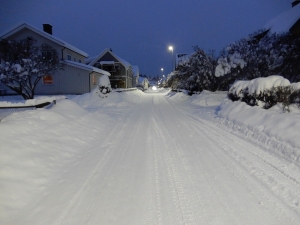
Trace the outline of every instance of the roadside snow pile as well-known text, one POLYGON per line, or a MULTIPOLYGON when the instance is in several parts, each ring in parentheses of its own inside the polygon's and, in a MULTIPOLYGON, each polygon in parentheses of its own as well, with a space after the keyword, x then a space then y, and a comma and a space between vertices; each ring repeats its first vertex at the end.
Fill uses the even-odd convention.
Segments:
POLYGON ((264 110, 258 106, 251 107, 243 102, 233 102, 229 99, 225 99, 220 106, 220 110, 218 111, 217 115, 230 121, 230 123, 226 124, 247 136, 249 136, 275 148, 283 155, 300 163, 300 140, 299 136, 300 124, 300 111, 297 107, 293 106, 290 113, 284 113, 279 105, 274 106, 268 110, 264 110), (284 144, 287 143, 295 149, 291 149, 284 144))
POLYGON ((214 92, 204 91, 199 95, 194 95, 190 97, 188 95, 181 93, 172 93, 168 98, 175 103, 181 103, 187 106, 195 105, 195 109, 191 113, 200 118, 214 122, 216 126, 220 127, 222 129, 226 128, 229 132, 239 136, 263 147, 271 150, 270 151, 300 165, 300 140, 299 136, 300 124, 300 109, 294 105, 290 106, 290 113, 284 113, 280 104, 274 106, 267 110, 263 109, 258 106, 250 106, 243 102, 237 101, 233 102, 226 97, 227 92, 214 92))
POLYGON ((192 95, 190 99, 192 104, 202 106, 219 106, 222 101, 226 98, 227 92, 223 91, 217 92, 204 91, 199 95, 192 95))
MULTIPOLYGON (((65 198, 59 199, 47 199, 48 190, 57 191, 57 185, 66 182, 66 177, 79 175, 75 172, 78 166, 73 163, 84 155, 104 151, 100 148, 95 149, 95 146, 101 146, 104 137, 106 137, 118 119, 118 114, 123 113, 126 109, 130 110, 130 104, 137 104, 144 93, 140 91, 131 91, 133 92, 119 93, 114 92, 107 98, 100 98, 92 93, 79 96, 67 96, 69 99, 62 99, 66 96, 55 97, 59 99, 56 105, 50 109, 42 109, 15 113, 8 116, 1 121, 0 126, 0 201, 0 224, 10 224, 4 221, 18 221, 18 223, 9 223, 12 224, 25 224, 18 218, 26 218, 26 213, 39 215, 40 205, 42 204, 50 211, 65 204, 69 199, 68 193, 64 193, 65 198)), ((1 98, 7 102, 13 99, 12 95, 1 98)), ((71 186, 68 191, 74 191, 71 186)), ((48 98, 41 97, 41 101, 48 98)), ((78 179, 86 179, 84 177, 78 179)))
POLYGON ((1 145, 0 150, 0 184, 1 188, 0 201, 0 209, 1 219, 8 218, 17 210, 28 206, 35 201, 35 196, 48 194, 44 191, 48 188, 54 188, 47 185, 64 181, 61 179, 65 171, 61 170, 62 166, 70 164, 89 148, 92 142, 99 139, 99 132, 105 135, 105 125, 110 123, 110 118, 103 114, 90 115, 87 111, 71 100, 59 100, 55 106, 50 109, 42 109, 15 113, 3 119, 0 124, 0 131, 1 135, 0 140, 1 145))
POLYGON ((75 95, 77 96, 72 95, 68 96, 68 99, 70 99, 74 101, 86 109, 91 110, 95 109, 96 110, 102 107, 114 107, 128 105, 128 107, 131 103, 136 104, 140 102, 140 98, 145 94, 142 91, 138 90, 126 92, 121 92, 121 93, 113 91, 111 92, 107 98, 99 98, 98 88, 95 88, 94 90, 89 93, 88 93, 81 95, 75 95))

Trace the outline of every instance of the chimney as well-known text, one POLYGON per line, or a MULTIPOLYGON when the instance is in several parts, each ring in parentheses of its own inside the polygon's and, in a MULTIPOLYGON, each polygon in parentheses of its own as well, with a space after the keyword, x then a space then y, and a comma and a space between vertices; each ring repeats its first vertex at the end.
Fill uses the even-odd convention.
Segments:
POLYGON ((293 7, 299 4, 300 2, 300 0, 293 0, 292 3, 292 7, 293 7))
POLYGON ((47 33, 52 35, 52 26, 49 24, 43 24, 43 31, 47 33))

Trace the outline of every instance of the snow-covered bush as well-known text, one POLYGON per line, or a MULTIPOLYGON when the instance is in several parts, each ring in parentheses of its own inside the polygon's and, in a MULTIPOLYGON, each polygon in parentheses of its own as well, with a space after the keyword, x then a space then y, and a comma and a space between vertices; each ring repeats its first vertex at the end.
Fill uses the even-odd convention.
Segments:
POLYGON ((106 95, 112 91, 112 90, 109 78, 107 75, 102 75, 99 79, 98 88, 99 90, 99 94, 101 97, 105 97, 106 95))
POLYGON ((238 81, 233 84, 228 93, 228 97, 232 100, 235 101, 239 100, 245 102, 249 105, 253 106, 255 105, 260 106, 266 109, 270 108, 278 103, 283 103, 284 110, 288 110, 288 106, 291 104, 296 103, 296 96, 298 96, 294 94, 292 100, 290 96, 294 93, 292 86, 288 80, 280 76, 274 75, 267 77, 261 78, 257 78, 250 81, 238 81))

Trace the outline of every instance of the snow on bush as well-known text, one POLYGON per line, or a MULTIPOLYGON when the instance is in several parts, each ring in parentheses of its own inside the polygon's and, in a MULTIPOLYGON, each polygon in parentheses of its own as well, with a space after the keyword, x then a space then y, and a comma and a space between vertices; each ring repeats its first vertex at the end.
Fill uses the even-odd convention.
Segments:
POLYGON ((99 78, 99 82, 98 86, 100 93, 99 93, 101 97, 103 97, 107 94, 112 91, 112 90, 109 78, 107 75, 103 75, 99 78))
POLYGON ((223 57, 218 59, 217 64, 218 62, 218 64, 215 71, 215 75, 216 77, 220 77, 225 75, 231 72, 231 68, 236 68, 239 66, 242 70, 247 64, 242 58, 240 53, 236 52, 234 52, 234 53, 228 56, 228 59, 223 57))
POLYGON ((215 71, 215 76, 218 77, 224 76, 224 75, 229 73, 231 71, 231 67, 227 61, 227 58, 219 58, 217 62, 218 64, 215 71))
POLYGON ((294 91, 299 91, 300 89, 300 82, 296 82, 298 83, 292 83, 291 85, 291 89, 294 91))
POLYGON ((282 103, 283 109, 285 111, 289 111, 289 104, 299 104, 299 89, 300 85, 297 83, 291 85, 289 81, 281 76, 274 75, 269 77, 257 78, 250 81, 237 81, 233 84, 228 93, 228 98, 234 101, 240 100, 247 103, 249 105, 253 106, 255 105, 260 106, 266 109, 270 108, 278 103, 282 103))
POLYGON ((260 95, 258 94, 265 92, 263 91, 269 90, 276 87, 282 86, 282 87, 291 85, 290 84, 290 82, 286 79, 282 77, 277 75, 273 75, 273 76, 257 78, 250 81, 236 81, 232 86, 229 91, 229 92, 238 96, 241 96, 241 92, 246 92, 251 95, 260 95))
POLYGON ((258 94, 265 92, 263 91, 269 90, 276 87, 280 87, 289 86, 290 84, 290 82, 286 79, 282 77, 277 75, 267 77, 252 79, 248 85, 248 93, 251 95, 260 95, 258 94))

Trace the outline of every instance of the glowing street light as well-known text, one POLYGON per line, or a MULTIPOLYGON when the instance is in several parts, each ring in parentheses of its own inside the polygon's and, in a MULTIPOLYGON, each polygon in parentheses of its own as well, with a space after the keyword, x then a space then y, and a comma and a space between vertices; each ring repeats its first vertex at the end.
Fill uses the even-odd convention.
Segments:
POLYGON ((169 49, 170 52, 171 50, 172 54, 172 61, 171 59, 172 63, 172 67, 171 68, 173 72, 173 47, 174 46, 169 46, 168 50, 169 49))

